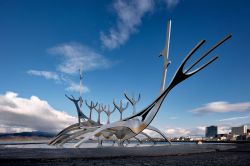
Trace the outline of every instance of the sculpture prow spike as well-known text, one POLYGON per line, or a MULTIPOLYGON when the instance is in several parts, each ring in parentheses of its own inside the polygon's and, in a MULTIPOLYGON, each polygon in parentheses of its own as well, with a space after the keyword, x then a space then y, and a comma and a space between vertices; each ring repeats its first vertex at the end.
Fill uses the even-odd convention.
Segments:
POLYGON ((138 101, 139 103, 139 101, 141 97, 140 92, 137 100, 133 97, 129 97, 125 91, 124 94, 124 95, 126 99, 130 102, 132 106, 136 104, 138 101))
MULTIPOLYGON (((98 137, 102 136, 106 132, 110 132, 112 136, 114 134, 121 142, 136 136, 138 134, 142 133, 142 131, 148 127, 154 118, 158 112, 164 100, 168 94, 173 88, 186 79, 197 73, 208 66, 210 64, 215 61, 218 57, 216 56, 206 63, 196 69, 190 71, 194 67, 210 53, 219 46, 227 40, 233 35, 229 34, 209 49, 197 60, 185 70, 183 69, 187 62, 192 56, 205 42, 205 40, 200 41, 187 55, 179 67, 174 75, 173 79, 171 81, 168 85, 166 89, 162 88, 162 93, 154 100, 146 108, 132 116, 122 120, 122 113, 128 106, 129 102, 127 102, 127 106, 123 107, 122 100, 120 102, 120 106, 116 105, 115 100, 113 100, 114 107, 120 111, 121 117, 120 121, 117 121, 110 124, 104 125, 100 125, 93 127, 84 127, 89 131, 84 135, 82 140, 75 144, 75 147, 79 147, 84 141, 86 141, 94 136, 98 137)), ((100 113, 107 108, 100 103, 98 109, 94 107, 96 111, 98 110, 99 119, 98 123, 100 124, 100 113)), ((74 97, 70 98, 66 94, 66 97, 75 103, 76 101, 76 107, 79 109, 78 102, 74 97)), ((164 58, 168 64, 169 63, 168 59, 164 58)), ((163 51, 162 55, 164 55, 165 52, 163 51)), ((166 67, 164 62, 164 68, 166 67)), ((66 131, 71 131, 72 127, 71 129, 66 131)), ((84 130, 79 132, 85 132, 84 130)), ((131 102, 133 100, 133 96, 132 98, 131 102)), ((139 101, 140 94, 138 99, 139 101)), ((152 127, 151 129, 155 130, 152 127)), ((109 112, 109 106, 108 109, 109 112)), ((171 21, 170 24, 171 26, 171 21)), ((78 136, 80 135, 75 135, 78 136)))
POLYGON ((183 69, 185 65, 187 62, 191 57, 205 42, 205 40, 203 40, 196 45, 189 53, 183 61, 177 70, 171 82, 165 90, 149 105, 146 108, 132 116, 128 117, 129 118, 124 119, 124 121, 140 116, 142 117, 142 121, 146 121, 147 123, 145 128, 146 128, 148 124, 152 121, 159 109, 162 103, 167 95, 171 90, 172 89, 181 82, 200 71, 216 60, 219 57, 215 57, 213 58, 202 66, 190 72, 188 71, 192 68, 199 62, 203 59, 216 48, 233 36, 230 34, 228 35, 218 42, 213 46, 206 52, 194 63, 188 69, 184 71, 183 69), (155 112, 153 113, 151 112, 152 108, 155 112), (149 118, 149 112, 151 116, 149 118))
MULTIPOLYGON (((217 43, 206 52, 197 60, 186 70, 184 70, 184 67, 193 54, 205 43, 205 40, 204 40, 200 42, 190 51, 177 70, 173 78, 166 89, 154 100, 146 108, 139 112, 134 115, 116 122, 102 126, 83 138, 81 141, 76 144, 75 143, 75 147, 79 147, 81 144, 94 136, 100 136, 103 132, 108 131, 112 131, 115 135, 121 142, 130 138, 134 137, 139 134, 146 128, 147 128, 154 118, 158 112, 161 106, 161 105, 168 94, 173 88, 186 79, 197 73, 206 67, 217 59, 219 57, 215 57, 200 67, 192 71, 189 71, 197 64, 203 59, 212 51, 231 37, 231 35, 227 36, 217 43), (127 134, 120 134, 125 130, 127 130, 127 134)), ((113 102, 116 107, 116 104, 113 100, 113 102)), ((122 104, 120 104, 120 107, 122 107, 122 104)), ((117 108, 119 108, 118 105, 117 108)))

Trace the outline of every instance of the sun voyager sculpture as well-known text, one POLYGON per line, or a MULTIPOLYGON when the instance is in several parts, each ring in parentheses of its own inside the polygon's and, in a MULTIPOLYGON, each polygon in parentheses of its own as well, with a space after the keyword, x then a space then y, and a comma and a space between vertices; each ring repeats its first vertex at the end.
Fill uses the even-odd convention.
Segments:
MULTIPOLYGON (((143 135, 154 142, 153 138, 144 132, 145 129, 154 131, 160 134, 165 140, 167 142, 171 143, 168 139, 165 133, 155 127, 150 125, 154 118, 157 114, 165 98, 174 87, 183 81, 197 73, 216 60, 218 56, 214 57, 206 63, 196 69, 192 70, 195 66, 209 54, 227 40, 233 36, 230 34, 224 37, 204 53, 191 65, 188 68, 184 69, 184 67, 193 54, 205 43, 205 40, 201 40, 187 55, 177 70, 167 87, 165 89, 165 83, 167 71, 170 64, 168 57, 169 53, 170 36, 171 28, 171 20, 169 20, 167 24, 166 42, 163 50, 160 54, 164 60, 161 85, 160 90, 160 95, 153 100, 150 104, 140 111, 136 112, 136 105, 140 100, 141 97, 139 93, 138 99, 125 93, 124 95, 128 102, 124 104, 122 99, 119 104, 113 99, 113 107, 108 106, 91 101, 89 102, 85 100, 86 105, 90 110, 88 118, 82 111, 81 107, 83 103, 82 94, 80 90, 80 97, 77 99, 72 96, 70 97, 65 95, 69 100, 73 102, 76 108, 78 116, 78 123, 73 124, 64 129, 55 136, 48 144, 62 147, 65 143, 74 142, 74 147, 78 148, 84 143, 92 139, 98 140, 99 144, 97 145, 101 146, 103 140, 113 140, 113 146, 116 141, 119 146, 123 146, 125 141, 128 141, 133 138, 140 142, 139 134, 143 135), (120 111, 120 120, 110 123, 110 115, 116 110, 120 111), (133 113, 130 117, 123 118, 123 111, 128 108, 130 103, 132 107, 133 113), (107 116, 107 124, 101 124, 100 115, 103 111, 107 116), (98 117, 97 121, 92 120, 92 113, 94 109, 98 113, 98 117)), ((80 87, 82 84, 82 80, 83 76, 80 70, 80 87)))

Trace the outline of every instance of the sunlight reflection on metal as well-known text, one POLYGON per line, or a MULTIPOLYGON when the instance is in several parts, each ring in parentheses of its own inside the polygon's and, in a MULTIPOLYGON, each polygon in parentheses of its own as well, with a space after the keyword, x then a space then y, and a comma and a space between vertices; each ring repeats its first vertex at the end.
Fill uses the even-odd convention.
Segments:
MULTIPOLYGON (((165 90, 165 79, 166 75, 163 73, 162 80, 161 91, 160 95, 153 100, 149 105, 140 111, 136 113, 135 109, 135 105, 140 99, 140 94, 137 100, 130 98, 125 92, 124 95, 128 100, 127 104, 123 105, 123 101, 121 100, 119 105, 113 100, 114 107, 113 111, 109 111, 110 107, 107 107, 101 104, 99 104, 97 109, 97 104, 94 105, 92 101, 90 105, 86 104, 90 110, 90 116, 88 117, 83 114, 78 104, 79 100, 75 99, 72 95, 72 99, 66 95, 67 98, 74 102, 78 113, 78 123, 70 126, 61 131, 50 143, 50 145, 59 145, 61 146, 70 141, 75 140, 78 142, 73 146, 79 147, 86 142, 97 138, 101 147, 103 139, 109 139, 117 142, 119 146, 123 146, 124 141, 130 142, 128 140, 132 138, 139 140, 137 136, 138 134, 142 134, 147 137, 152 138, 143 131, 144 129, 148 129, 156 132, 160 134, 164 139, 170 143, 165 133, 154 127, 150 125, 154 118, 158 112, 164 100, 171 90, 177 85, 188 78, 197 73, 206 67, 213 62, 218 58, 217 56, 208 61, 203 65, 194 70, 192 70, 195 66, 216 48, 229 39, 233 35, 229 34, 222 39, 209 49, 198 59, 191 65, 186 70, 184 67, 188 61, 192 56, 205 42, 205 40, 200 41, 187 55, 177 70, 175 74, 165 90), (129 101, 133 108, 133 115, 124 119, 122 116, 123 111, 128 108, 129 101), (120 113, 120 120, 110 123, 109 116, 117 109, 120 113), (107 124, 101 124, 100 120, 100 116, 101 112, 105 112, 108 116, 107 124), (96 122, 91 119, 91 110, 94 108, 98 113, 98 118, 96 122), (81 123, 81 119, 83 120, 81 123)), ((170 33, 171 26, 171 22, 168 23, 166 45, 164 49, 161 54, 164 58, 164 63, 163 72, 165 72, 169 64, 168 58, 170 33), (168 62, 166 66, 166 62, 168 62)))

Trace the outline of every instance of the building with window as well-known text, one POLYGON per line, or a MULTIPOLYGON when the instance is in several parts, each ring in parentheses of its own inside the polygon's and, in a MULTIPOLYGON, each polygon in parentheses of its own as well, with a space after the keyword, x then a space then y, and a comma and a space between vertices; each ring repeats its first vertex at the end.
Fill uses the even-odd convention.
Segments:
POLYGON ((216 126, 208 126, 210 127, 206 127, 205 134, 205 135, 207 138, 214 137, 212 138, 216 137, 217 133, 218 135, 218 127, 216 126))
POLYGON ((243 125, 243 126, 236 127, 232 127, 231 129, 232 131, 230 132, 234 135, 242 135, 247 133, 247 125, 243 125))

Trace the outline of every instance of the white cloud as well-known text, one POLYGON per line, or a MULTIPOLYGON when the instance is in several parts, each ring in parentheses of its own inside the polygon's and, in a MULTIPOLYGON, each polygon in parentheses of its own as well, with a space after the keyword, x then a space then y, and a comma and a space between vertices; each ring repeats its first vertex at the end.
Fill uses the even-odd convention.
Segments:
POLYGON ((110 66, 111 62, 101 55, 88 47, 78 43, 69 43, 67 44, 62 44, 52 48, 48 49, 48 52, 55 55, 59 55, 63 57, 63 59, 62 63, 58 66, 58 70, 61 72, 68 74, 72 74, 76 73, 81 69, 84 71, 102 68, 106 68, 110 66))
POLYGON ((232 121, 239 120, 246 119, 250 118, 250 116, 239 116, 241 117, 237 117, 227 118, 219 120, 219 121, 223 122, 224 121, 232 121))
POLYGON ((76 122, 76 118, 71 116, 64 112, 55 109, 49 105, 47 101, 42 100, 35 96, 31 96, 29 99, 25 98, 18 97, 18 94, 13 92, 8 92, 0 96, 0 132, 11 132, 34 131, 38 131, 55 132, 67 126, 76 122))
POLYGON ((40 76, 45 78, 48 79, 56 80, 56 81, 60 80, 60 78, 58 74, 54 72, 48 71, 33 70, 30 70, 26 72, 29 74, 35 76, 40 76))
POLYGON ((197 108, 191 111, 192 113, 199 114, 209 113, 213 112, 218 113, 235 112, 242 112, 249 111, 250 109, 250 102, 235 103, 233 104, 227 102, 221 101, 217 101, 219 102, 212 102, 204 105, 203 107, 197 108))
MULTIPOLYGON (((171 137, 184 136, 190 135, 191 131, 189 129, 179 128, 181 127, 178 127, 174 128, 159 128, 161 131, 165 133, 167 137, 171 137)), ((152 137, 162 137, 159 134, 151 130, 146 129, 146 130, 143 131, 152 137)))
POLYGON ((156 5, 157 9, 161 7, 162 3, 163 2, 168 10, 171 10, 175 8, 177 4, 179 4, 180 0, 162 0, 158 1, 154 0, 136 0, 138 1, 130 0, 116 0, 112 5, 113 9, 117 16, 116 26, 113 26, 110 28, 108 33, 101 32, 100 34, 100 38, 102 43, 105 48, 112 49, 117 48, 125 43, 134 32, 135 34, 138 30, 139 25, 140 26, 142 22, 142 18, 146 15, 153 12, 153 11, 156 5))
POLYGON ((168 135, 172 135, 185 136, 190 134, 190 130, 182 128, 168 128, 170 129, 166 129, 165 131, 168 135))
POLYGON ((171 10, 175 8, 180 2, 180 0, 165 0, 165 1, 167 8, 167 9, 171 10))
POLYGON ((33 70, 29 70, 26 72, 30 75, 43 77, 47 79, 53 80, 58 82, 59 81, 66 84, 68 86, 66 90, 74 92, 79 92, 81 88, 83 93, 88 92, 89 88, 85 85, 81 87, 77 84, 73 82, 70 78, 71 75, 77 73, 81 69, 85 71, 90 70, 110 67, 111 63, 111 62, 102 56, 91 49, 81 44, 75 43, 70 43, 66 44, 62 44, 52 48, 48 49, 49 54, 58 55, 62 57, 62 63, 61 63, 57 65, 58 71, 56 72, 47 71, 33 70))
POLYGON ((16 126, 10 126, 0 125, 0 133, 12 133, 27 132, 31 132, 35 130, 33 129, 28 127, 16 126))
POLYGON ((218 129, 218 134, 227 134, 231 131, 231 127, 227 126, 219 126, 218 129))
MULTIPOLYGON (((203 137, 205 136, 205 130, 207 126, 199 126, 197 127, 191 128, 173 127, 168 127, 158 128, 162 131, 165 132, 167 137, 174 137, 187 136, 191 136, 196 137, 194 136, 203 137)), ((218 127, 218 134, 228 134, 231 130, 232 125, 220 124, 222 125, 217 125, 218 127)), ((161 137, 160 135, 153 131, 147 129, 143 131, 152 137, 161 137)), ((239 124, 238 126, 240 126, 239 124)))
POLYGON ((143 16, 153 10, 154 6, 154 1, 152 0, 128 1, 130 0, 116 0, 118 1, 114 1, 113 8, 118 17, 117 20, 117 24, 115 27, 111 27, 109 30, 108 36, 102 32, 100 33, 100 37, 104 47, 111 49, 117 48, 118 47, 126 42, 131 34, 136 32, 139 25, 141 24, 143 16))
MULTIPOLYGON (((191 128, 180 128, 182 127, 171 128, 161 129, 168 135, 166 136, 172 137, 189 136, 205 136, 205 130, 206 126, 197 126, 199 127, 191 128)), ((226 126, 219 126, 218 129, 218 133, 221 134, 225 133, 229 133, 230 129, 230 127, 226 126)), ((149 130, 150 134, 154 134, 154 133, 150 131, 149 130)))
POLYGON ((62 75, 59 76, 58 74, 54 72, 44 71, 32 70, 30 70, 26 72, 31 75, 45 77, 43 78, 55 80, 57 83, 58 81, 66 83, 69 86, 65 89, 68 91, 75 92, 80 92, 81 89, 81 92, 85 93, 90 91, 88 87, 84 85, 77 84, 75 83, 70 79, 69 78, 62 75))
MULTIPOLYGON (((200 126, 196 128, 190 130, 190 135, 193 136, 191 135, 196 135, 205 136, 205 130, 207 126, 200 126)), ((228 134, 230 132, 231 128, 229 126, 225 126, 219 125, 218 128, 218 134, 228 134)))
POLYGON ((86 93, 90 91, 88 87, 84 86, 80 86, 80 85, 73 82, 71 82, 69 86, 69 87, 66 88, 66 90, 73 92, 80 92, 80 91, 84 93, 86 93))

